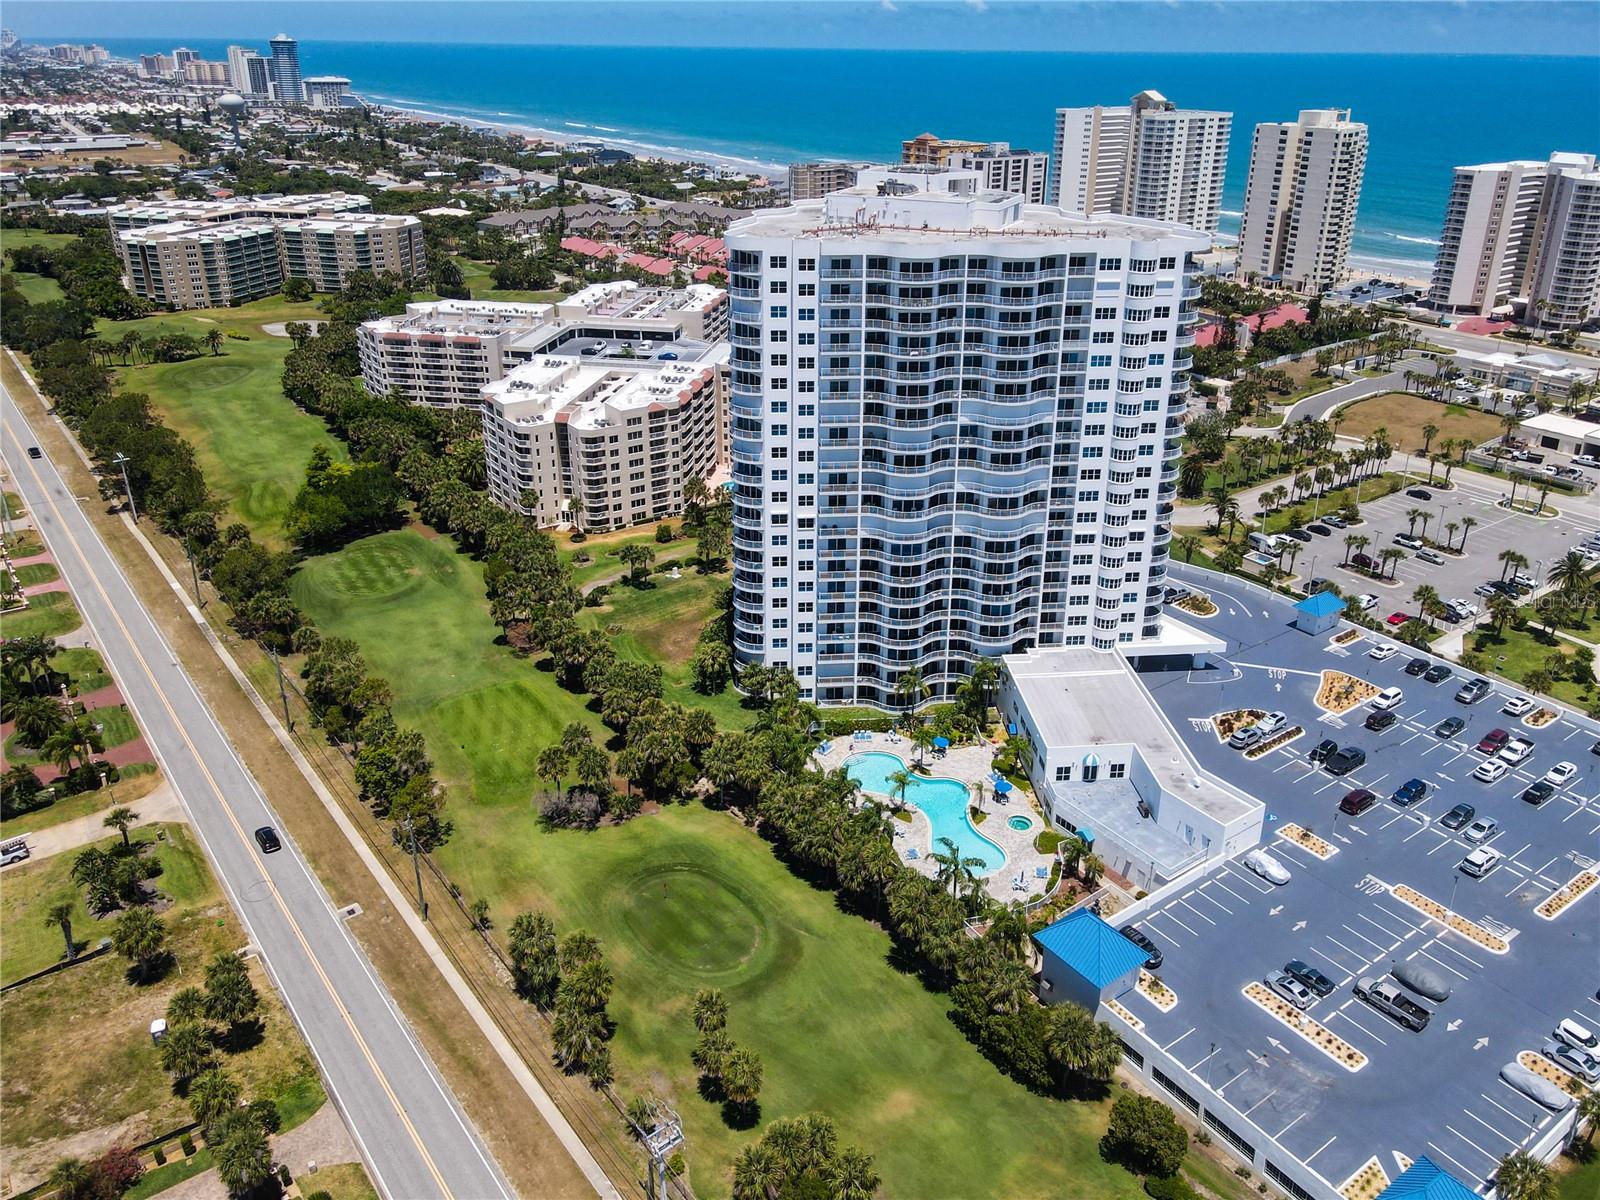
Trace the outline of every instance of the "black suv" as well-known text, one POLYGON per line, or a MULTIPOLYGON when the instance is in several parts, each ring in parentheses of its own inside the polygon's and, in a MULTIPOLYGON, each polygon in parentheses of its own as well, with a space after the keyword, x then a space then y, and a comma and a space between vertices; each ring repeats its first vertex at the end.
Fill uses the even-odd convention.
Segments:
POLYGON ((1291 960, 1284 965, 1284 972, 1320 997, 1326 997, 1334 991, 1336 986, 1332 980, 1318 969, 1300 960, 1291 960))
POLYGON ((1453 673, 1452 668, 1443 664, 1435 664, 1426 671, 1423 676, 1424 681, 1431 684, 1437 684, 1451 677, 1453 673))
POLYGON ((254 830, 254 837, 263 854, 272 853, 281 849, 281 841, 273 826, 264 826, 254 830))
POLYGON ((1391 710, 1381 710, 1370 713, 1364 721, 1364 727, 1370 731, 1381 732, 1395 724, 1398 719, 1397 714, 1391 710))
POLYGON ((1405 665, 1404 673, 1409 676, 1416 677, 1423 676, 1430 666, 1428 660, 1421 658, 1414 658, 1405 665))
POLYGON ((1338 750, 1338 745, 1333 739, 1324 739, 1308 753, 1308 760, 1314 764, 1319 764, 1324 762, 1338 750))
POLYGON ((1542 779, 1529 786, 1521 795, 1522 800, 1537 807, 1545 803, 1556 791, 1556 786, 1542 779))
POLYGON ((1325 770, 1330 774, 1337 776, 1343 776, 1366 762, 1366 752, 1358 747, 1346 746, 1339 749, 1328 757, 1323 764, 1325 770))
POLYGON ((1432 493, 1426 489, 1419 487, 1408 489, 1405 494, 1409 497, 1424 501, 1432 499, 1432 493))
POLYGON ((1131 942, 1146 952, 1148 956, 1144 964, 1145 968, 1153 971, 1159 969, 1164 960, 1162 953, 1152 940, 1135 925, 1130 923, 1121 927, 1119 932, 1131 942))

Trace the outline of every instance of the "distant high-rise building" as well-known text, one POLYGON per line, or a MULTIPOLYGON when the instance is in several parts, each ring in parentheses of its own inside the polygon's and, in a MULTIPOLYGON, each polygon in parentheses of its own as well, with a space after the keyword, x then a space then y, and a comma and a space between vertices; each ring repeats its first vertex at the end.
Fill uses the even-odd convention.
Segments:
POLYGON ((345 76, 308 76, 303 82, 304 97, 309 106, 315 109, 337 109, 343 106, 345 99, 350 93, 351 80, 345 76))
POLYGON ((1362 185, 1368 140, 1367 125, 1351 121, 1349 109, 1303 110, 1295 122, 1258 123, 1254 133, 1240 237, 1238 267, 1246 277, 1274 280, 1301 291, 1319 292, 1338 283, 1345 269, 1362 185))
POLYGON ((1049 154, 1019 148, 1013 149, 1008 142, 978 142, 954 139, 941 139, 929 132, 902 142, 902 163, 909 165, 926 165, 979 172, 983 189, 1022 195, 1029 203, 1044 203, 1049 171, 1049 154))
POLYGON ((860 171, 876 165, 868 162, 823 161, 791 164, 788 169, 789 196, 791 201, 819 199, 831 192, 854 186, 860 171))
POLYGON ((249 99, 266 99, 270 94, 270 76, 267 60, 254 50, 246 47, 230 46, 227 51, 231 86, 241 95, 249 99))
POLYGON ((186 82, 199 85, 227 87, 230 83, 230 73, 226 62, 192 59, 183 64, 182 76, 186 82))
POLYGON ((1536 249, 1528 272, 1526 320, 1535 325, 1567 328, 1582 325, 1600 315, 1600 171, 1592 154, 1556 154, 1548 166, 1540 210, 1536 249))
POLYGON ((1210 246, 1205 234, 1168 223, 1071 214, 983 189, 977 172, 897 166, 863 173, 854 189, 736 221, 729 227, 734 651, 739 663, 789 667, 807 701, 893 707, 897 681, 915 667, 935 698, 948 698, 976 659, 1049 646, 1133 651, 1158 639, 1196 297, 1194 257, 1210 246))
POLYGON ((1127 107, 1058 108, 1055 145, 1056 169, 1051 202, 1065 209, 1090 215, 1106 213, 1173 221, 1214 234, 1218 226, 1232 113, 1178 108, 1159 93, 1147 90, 1135 96, 1127 107))
POLYGON ((181 72, 182 68, 189 62, 197 60, 201 57, 198 52, 186 47, 177 47, 172 52, 171 57, 177 70, 181 72))
POLYGON ((280 34, 270 40, 270 68, 269 75, 275 99, 285 103, 304 103, 305 97, 298 57, 297 42, 285 34, 280 34))
POLYGON ((146 78, 165 78, 174 74, 177 69, 171 55, 157 54, 141 54, 139 61, 139 73, 146 78))

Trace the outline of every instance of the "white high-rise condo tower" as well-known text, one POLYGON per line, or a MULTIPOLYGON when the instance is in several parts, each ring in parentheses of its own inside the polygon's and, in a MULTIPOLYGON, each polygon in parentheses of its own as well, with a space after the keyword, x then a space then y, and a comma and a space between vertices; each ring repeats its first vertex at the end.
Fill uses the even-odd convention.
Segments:
POLYGON ((948 696, 976 659, 1051 645, 1131 650, 1157 641, 1196 298, 1193 257, 1210 246, 1206 234, 1175 224, 1073 214, 982 189, 976 171, 903 167, 865 170, 857 187, 737 221, 728 229, 735 651, 738 661, 792 668, 804 696, 821 703, 893 706, 896 681, 914 666, 935 696, 948 696))
POLYGON ((1521 293, 1534 246, 1546 177, 1546 163, 1529 160, 1456 167, 1429 291, 1430 302, 1441 311, 1487 315, 1521 293))
POLYGON ((285 103, 304 103, 305 97, 298 57, 297 42, 285 34, 280 34, 269 41, 270 51, 269 76, 275 99, 285 103))
POLYGON ((1567 328, 1586 324, 1600 315, 1600 170, 1593 155, 1561 154, 1551 157, 1541 206, 1537 250, 1531 261, 1528 278, 1526 319, 1535 325, 1567 328))
POLYGON ((1240 236, 1239 272, 1249 278, 1281 282, 1300 291, 1319 292, 1338 283, 1344 273, 1354 227, 1367 152, 1367 125, 1351 121, 1349 109, 1303 110, 1295 122, 1261 123, 1255 127, 1240 236))
POLYGON ((1214 234, 1218 226, 1232 113, 1180 109, 1156 91, 1139 92, 1126 107, 1058 108, 1055 143, 1056 171, 1052 193, 1053 203, 1068 210, 1088 214, 1116 214, 1176 222, 1214 234))

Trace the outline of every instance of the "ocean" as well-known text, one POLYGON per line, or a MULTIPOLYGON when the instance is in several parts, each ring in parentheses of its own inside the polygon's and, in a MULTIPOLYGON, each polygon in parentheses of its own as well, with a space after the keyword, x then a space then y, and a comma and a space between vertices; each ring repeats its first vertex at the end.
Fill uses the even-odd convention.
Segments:
MULTIPOLYGON (((1253 127, 1259 121, 1292 119, 1301 108, 1342 107, 1370 126, 1370 147, 1352 257, 1371 268, 1425 274, 1432 261, 1454 165, 1518 158, 1543 159, 1554 150, 1600 152, 1600 59, 1382 54, 1289 56, 817 50, 300 42, 302 73, 348 75, 357 93, 374 102, 511 127, 532 127, 651 152, 780 167, 790 162, 818 158, 894 160, 901 140, 929 131, 947 137, 1010 141, 1015 146, 1051 150, 1055 107, 1119 103, 1149 87, 1181 106, 1234 112, 1222 233, 1237 233, 1253 127)), ((111 39, 104 44, 122 58, 171 48, 145 40, 111 39)), ((189 41, 207 59, 225 59, 226 42, 189 41)))

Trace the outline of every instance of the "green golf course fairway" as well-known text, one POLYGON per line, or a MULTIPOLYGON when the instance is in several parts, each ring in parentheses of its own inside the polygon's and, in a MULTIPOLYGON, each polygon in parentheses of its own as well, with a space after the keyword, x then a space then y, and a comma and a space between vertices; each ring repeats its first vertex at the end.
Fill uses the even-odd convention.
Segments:
MULTIPOLYGON (((648 1091, 670 1099, 684 1117, 692 1186, 707 1199, 729 1194, 731 1162, 760 1132, 731 1130, 718 1105, 700 1098, 689 1055, 696 1037, 689 1012, 696 989, 719 986, 730 1001, 729 1033, 762 1058, 761 1121, 818 1110, 835 1118, 843 1138, 872 1152, 888 1198, 1007 1196, 1024 1200, 1135 1200, 1138 1181, 1098 1157, 1106 1106, 1043 1099, 1007 1080, 969 1045, 947 1018, 948 999, 890 965, 891 941, 867 920, 840 911, 833 894, 793 875, 761 839, 732 817, 691 802, 590 832, 542 830, 535 806, 534 759, 570 720, 584 721, 603 740, 610 736, 582 698, 558 688, 550 674, 493 643, 498 631, 486 614, 480 565, 454 551, 452 542, 410 529, 370 537, 306 563, 294 580, 294 596, 327 636, 350 636, 360 644, 372 670, 393 685, 397 719, 422 730, 449 796, 455 834, 436 857, 465 897, 487 899, 497 937, 520 911, 541 907, 562 933, 583 928, 600 937, 617 982, 612 1002, 619 1087, 626 1097, 648 1091)), ((615 589, 616 607, 595 619, 624 627, 615 644, 624 653, 684 643, 667 628, 687 620, 666 580, 657 589, 615 589)), ((686 688, 668 687, 673 699, 700 701, 686 688)))

